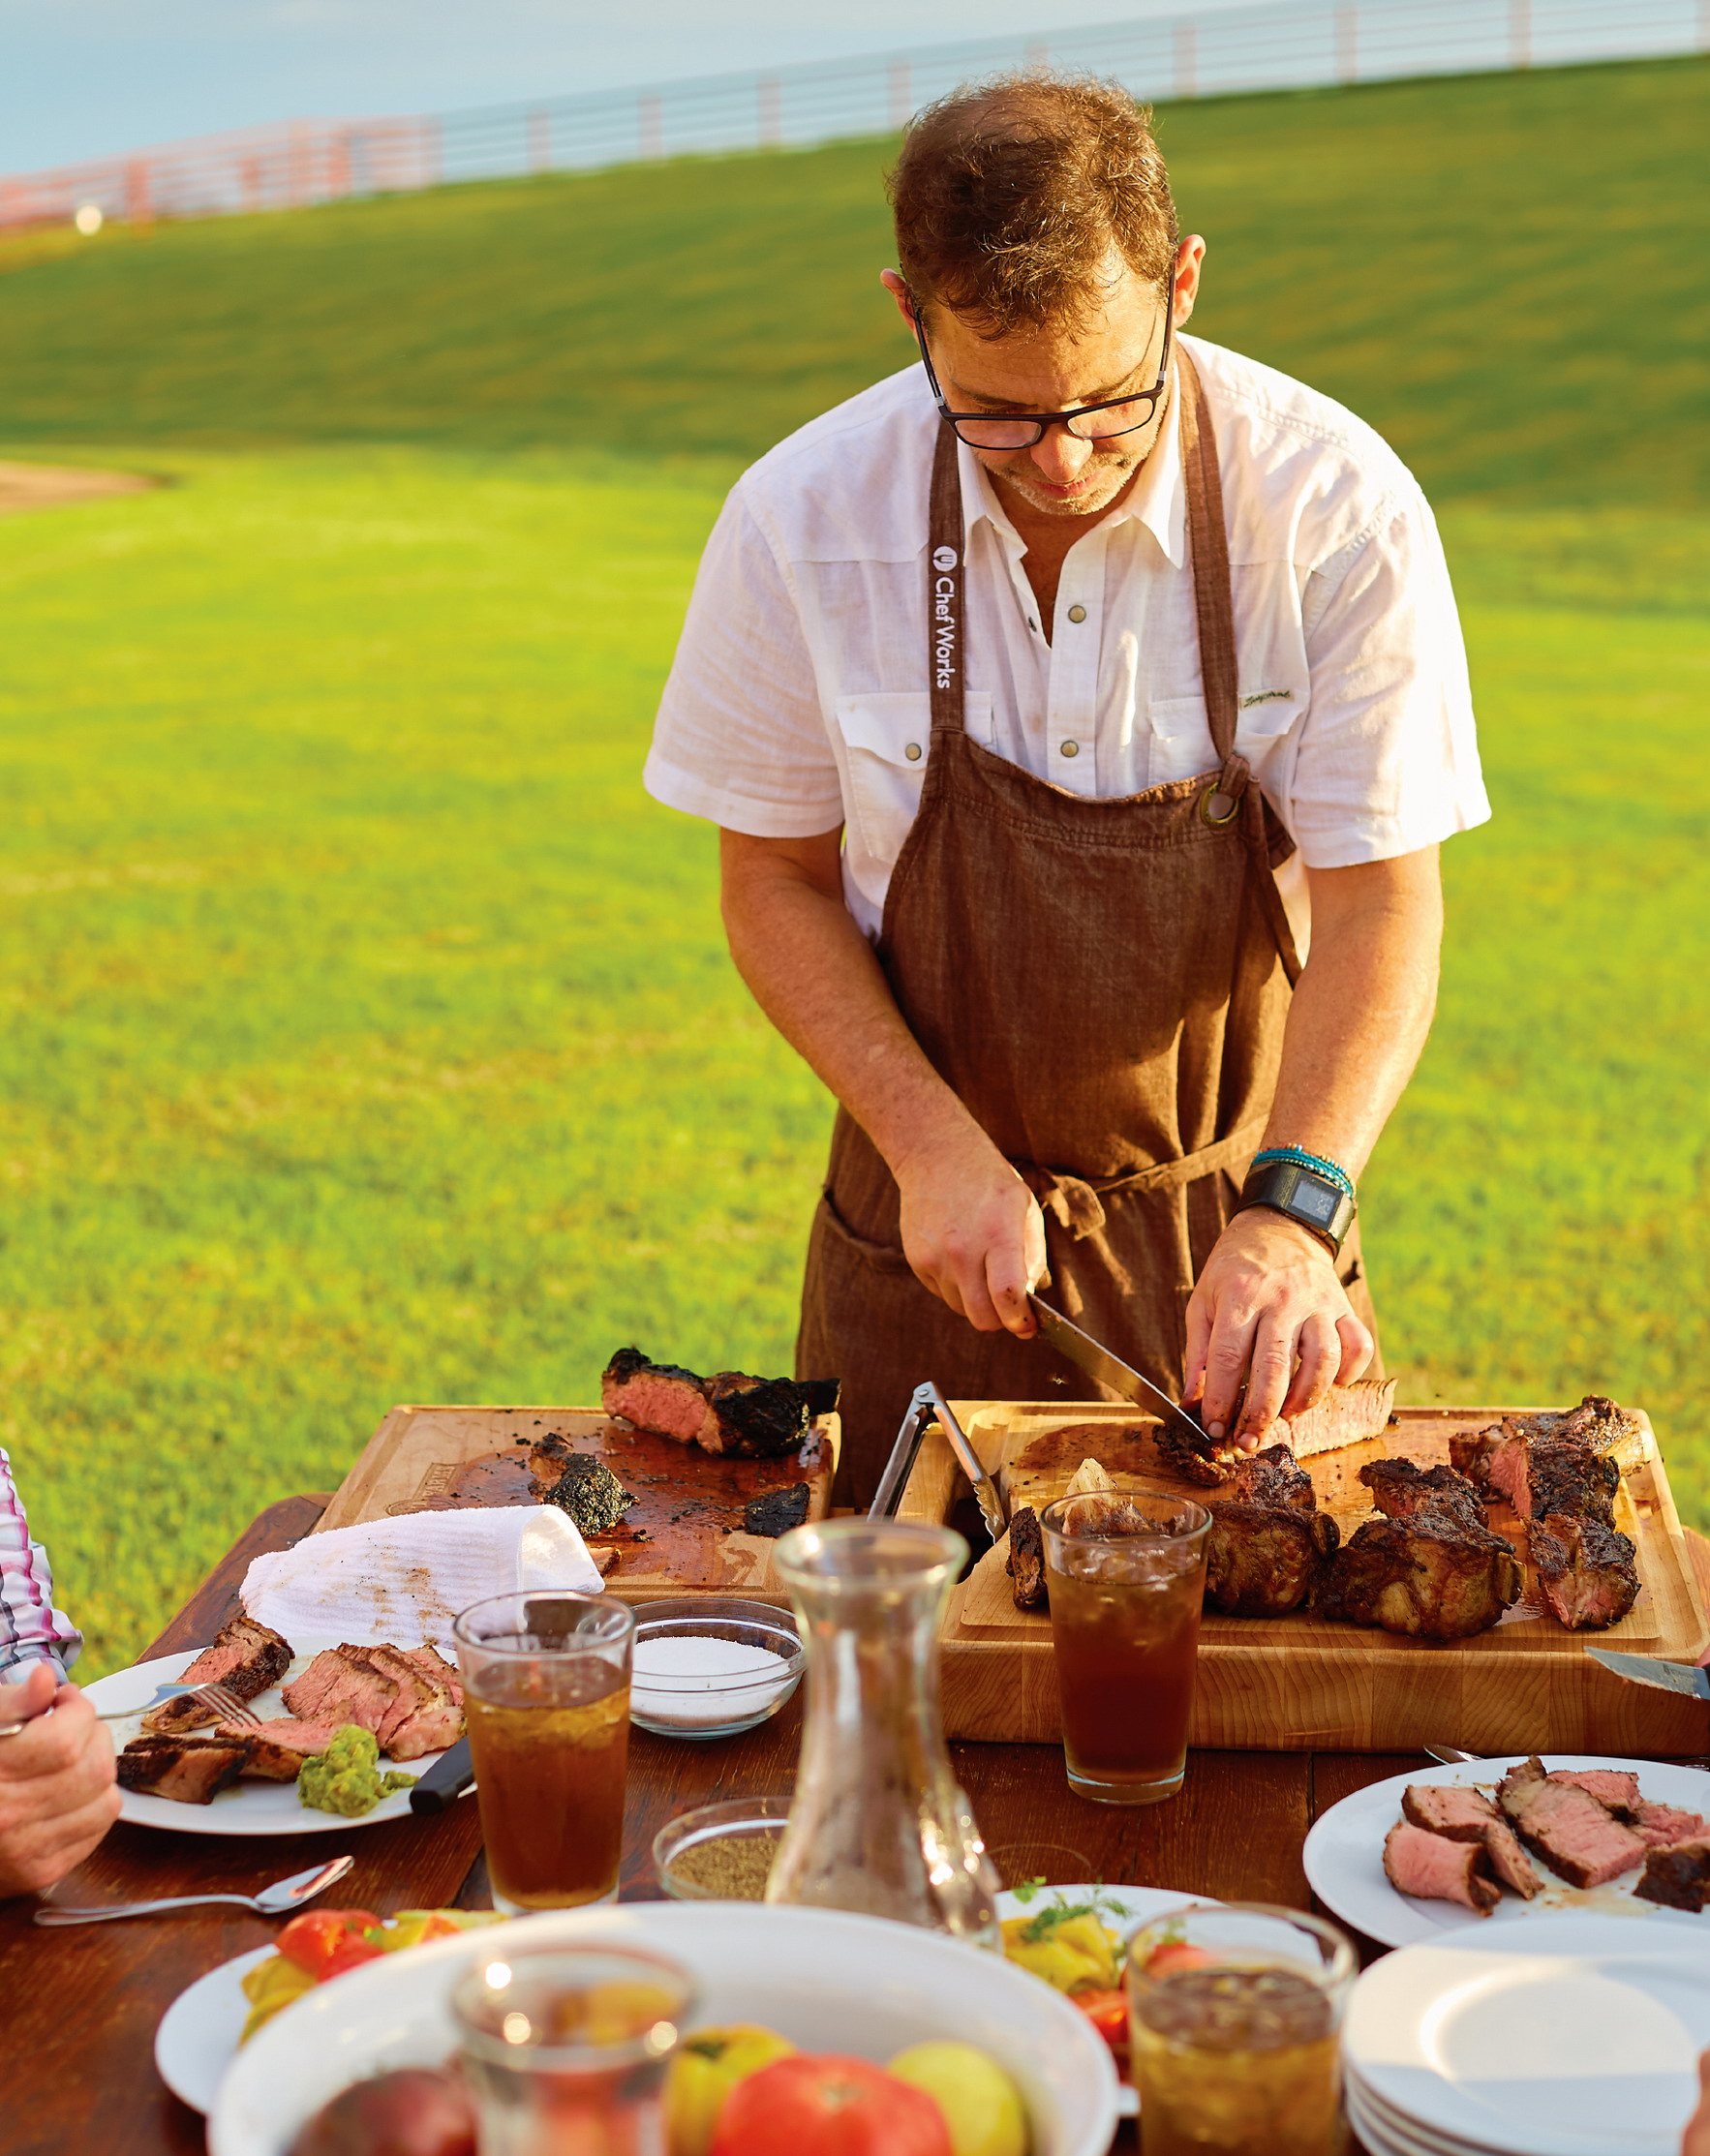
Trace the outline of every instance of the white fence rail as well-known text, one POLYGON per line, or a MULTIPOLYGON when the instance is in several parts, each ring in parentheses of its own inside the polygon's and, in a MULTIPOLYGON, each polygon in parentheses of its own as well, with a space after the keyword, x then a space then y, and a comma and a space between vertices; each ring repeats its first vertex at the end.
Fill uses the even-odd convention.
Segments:
POLYGON ((1686 54, 1710 50, 1710 0, 1315 0, 1273 3, 921 48, 901 54, 663 82, 626 90, 416 117, 357 121, 298 121, 0 180, 0 227, 68 221, 80 207, 143 224, 155 218, 229 214, 476 179, 882 135, 900 129, 913 109, 963 80, 1029 61, 1118 77, 1143 99, 1181 99, 1395 78, 1686 54))

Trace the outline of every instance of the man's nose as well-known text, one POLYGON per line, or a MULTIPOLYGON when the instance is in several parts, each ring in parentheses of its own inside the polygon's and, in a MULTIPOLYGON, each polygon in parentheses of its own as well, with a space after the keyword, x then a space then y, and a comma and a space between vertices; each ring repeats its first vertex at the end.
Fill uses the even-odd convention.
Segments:
POLYGON ((1041 441, 1031 449, 1031 457, 1042 477, 1056 485, 1071 484, 1080 477, 1095 449, 1092 442, 1072 434, 1060 424, 1050 428, 1041 441))

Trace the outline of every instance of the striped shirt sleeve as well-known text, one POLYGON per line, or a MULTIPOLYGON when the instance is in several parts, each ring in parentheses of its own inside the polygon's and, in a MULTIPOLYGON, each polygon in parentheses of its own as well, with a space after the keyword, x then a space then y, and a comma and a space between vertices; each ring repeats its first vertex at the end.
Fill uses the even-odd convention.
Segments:
POLYGON ((5 1451, 0 1449, 0 1678, 5 1678, 17 1667, 43 1658, 53 1662, 65 1675, 82 1647, 81 1635, 53 1604, 51 1576, 46 1549, 31 1540, 27 1522, 5 1451))

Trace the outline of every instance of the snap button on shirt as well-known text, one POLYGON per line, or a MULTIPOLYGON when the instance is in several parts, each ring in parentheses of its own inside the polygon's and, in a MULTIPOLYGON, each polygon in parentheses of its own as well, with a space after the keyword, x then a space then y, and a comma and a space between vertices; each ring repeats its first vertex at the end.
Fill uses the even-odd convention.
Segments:
POLYGON ((920 760, 923 752, 920 743, 909 742, 904 748, 904 757, 911 762, 916 762, 920 760))
POLYGON ((1077 604, 1068 608, 1068 618, 1071 623, 1080 623, 1086 620, 1086 610, 1084 606, 1077 604))
POLYGON ((1076 741, 1068 740, 1061 744, 1060 753, 1065 757, 1073 758, 1079 754, 1079 745, 1076 741))

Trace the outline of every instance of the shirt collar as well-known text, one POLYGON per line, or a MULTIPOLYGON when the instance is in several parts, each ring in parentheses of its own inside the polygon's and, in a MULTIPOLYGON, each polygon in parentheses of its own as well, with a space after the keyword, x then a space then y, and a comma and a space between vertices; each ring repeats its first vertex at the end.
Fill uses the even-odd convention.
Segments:
MULTIPOLYGON (((1173 566, 1181 569, 1187 559, 1186 509, 1179 435, 1179 377, 1173 377, 1171 400, 1163 429, 1122 507, 1099 521, 1093 529, 1104 531, 1132 519, 1144 525, 1173 566)), ((1018 561, 1026 551, 987 471, 967 444, 958 441, 958 457, 964 507, 964 540, 981 518, 990 523, 1009 557, 1018 561)))

